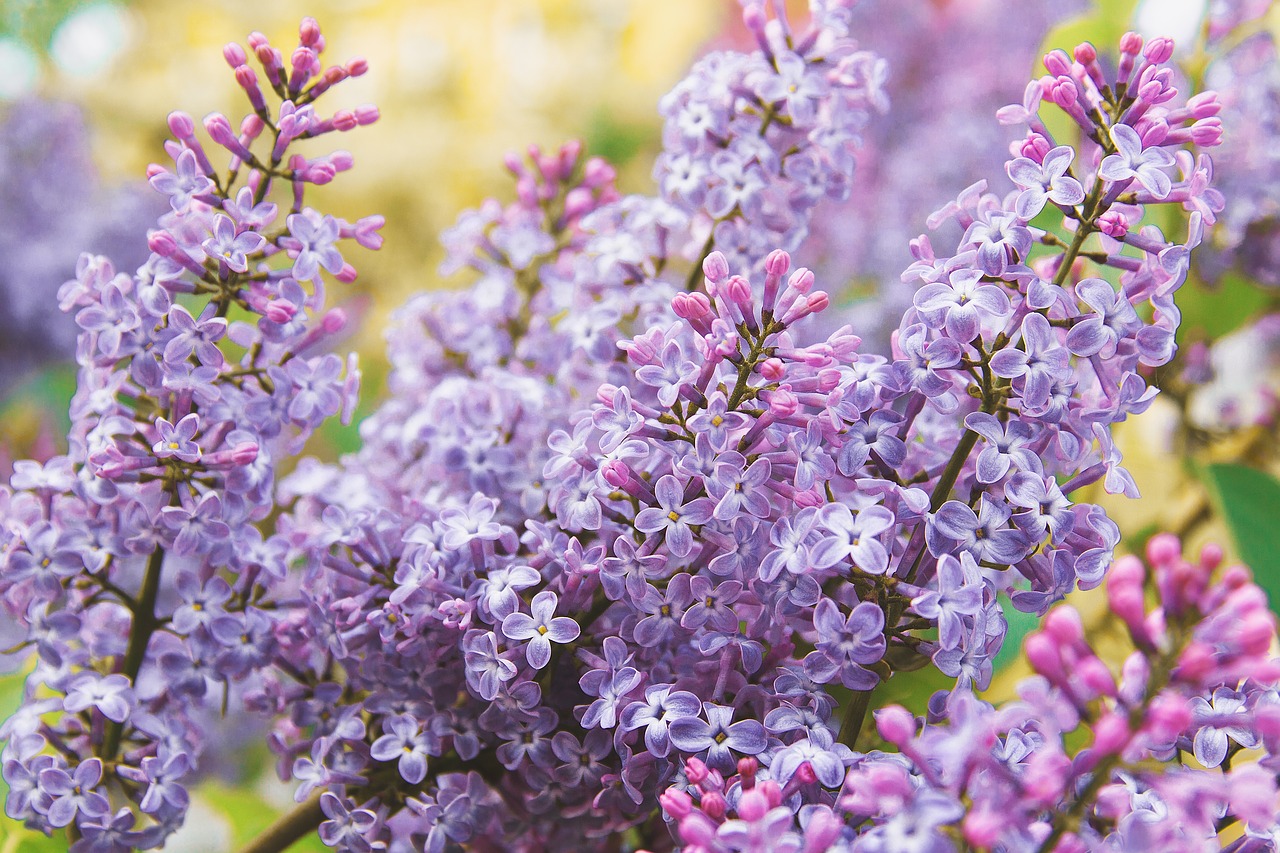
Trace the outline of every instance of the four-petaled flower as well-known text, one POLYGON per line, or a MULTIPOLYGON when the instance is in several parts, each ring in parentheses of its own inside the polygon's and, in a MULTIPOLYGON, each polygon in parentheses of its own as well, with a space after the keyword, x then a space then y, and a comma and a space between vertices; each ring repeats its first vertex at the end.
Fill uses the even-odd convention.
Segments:
POLYGON ((532 616, 520 612, 512 613, 502 620, 502 633, 511 640, 526 641, 526 657, 529 665, 536 669, 542 669, 550 660, 552 642, 564 644, 575 640, 581 632, 580 626, 571 617, 555 617, 555 613, 558 602, 557 594, 547 589, 535 595, 530 605, 532 616))

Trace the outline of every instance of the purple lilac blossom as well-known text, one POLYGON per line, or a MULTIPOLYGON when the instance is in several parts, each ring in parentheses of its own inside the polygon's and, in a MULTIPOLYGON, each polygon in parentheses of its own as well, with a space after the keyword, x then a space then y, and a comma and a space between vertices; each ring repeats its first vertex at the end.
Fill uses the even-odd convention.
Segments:
POLYGON ((1216 820, 1230 813, 1256 832, 1276 824, 1273 768, 1193 775, 1176 752, 1226 756, 1254 736, 1270 756, 1279 751, 1273 616, 1243 569, 1210 583, 1214 553, 1192 565, 1163 537, 1152 541, 1153 583, 1134 559, 1110 565, 1119 529, 1078 491, 1091 483, 1133 492, 1110 427, 1151 404, 1148 376, 1172 357, 1179 313, 1173 299, 1215 206, 1196 147, 1218 139, 1174 86, 1168 41, 1125 35, 1115 76, 1107 78, 1091 45, 1044 57, 1050 74, 1000 117, 1029 131, 1013 152, 1015 183, 973 183, 932 221, 963 236, 915 239, 903 280, 918 290, 886 355, 869 351, 846 324, 823 335, 808 318, 836 312, 811 271, 791 265, 818 194, 844 195, 855 137, 878 99, 879 62, 850 41, 847 4, 815 0, 808 24, 793 28, 781 3, 746 2, 742 15, 758 50, 709 56, 668 100, 661 197, 617 197, 611 168, 574 145, 509 160, 516 200, 485 203, 445 235, 450 267, 477 274, 468 290, 421 295, 402 311, 390 338, 390 398, 361 426, 363 449, 334 465, 305 460, 277 486, 274 467, 355 390, 352 370, 323 348, 345 319, 324 307, 319 277, 352 278, 336 239, 376 248, 376 218, 349 224, 295 201, 282 229, 263 206, 271 182, 324 183, 351 165, 347 155, 285 157, 292 139, 352 129, 377 117, 370 107, 321 116, 311 102, 365 65, 320 66, 324 38, 309 18, 288 61, 259 34, 244 47, 224 51, 253 107, 238 136, 216 115, 205 129, 251 175, 247 199, 214 170, 188 116, 171 114, 173 172, 152 168, 175 208, 149 237, 154 257, 137 277, 89 264, 64 301, 86 313, 70 455, 37 471, 26 465, 3 491, 2 593, 39 657, 24 705, 1 729, 12 813, 43 829, 73 823, 92 844, 130 844, 134 825, 175 827, 204 734, 196 711, 224 702, 272 721, 269 742, 301 803, 286 823, 343 851, 433 849, 468 843, 531 851, 638 833, 652 847, 670 847, 665 819, 689 850, 946 850, 959 838, 979 847, 1035 850, 1050 835, 1114 833, 1133 849, 1178 831, 1216 840, 1216 820), (1012 606, 1049 615, 1026 645, 1037 678, 999 715, 971 692, 988 684, 1012 606), (1103 579, 1136 649, 1118 678, 1086 645, 1078 615, 1054 602, 1103 579), (956 681, 921 722, 893 707, 866 714, 878 684, 931 665, 956 681), (245 276, 219 248, 220 215, 264 239, 245 276), (1147 823, 1109 782, 1124 773, 1156 794, 1171 820, 1147 823), (1185 238, 1167 236, 1143 217, 1156 205, 1190 206, 1185 238), (1082 129, 1079 148, 1050 137, 1038 110, 1058 107, 1082 129), (110 771, 137 805, 117 821, 97 786, 110 771), (1093 753, 1070 755, 1060 735, 1089 726, 1093 753), (206 300, 213 310, 171 311, 175 292, 206 300), (892 750, 864 751, 867 718, 892 750), (97 526, 109 561, 84 544, 97 526), (216 391, 189 388, 202 367, 216 391), (703 244, 689 271, 678 256, 703 244), (1112 287, 1089 264, 1119 273, 1112 287))

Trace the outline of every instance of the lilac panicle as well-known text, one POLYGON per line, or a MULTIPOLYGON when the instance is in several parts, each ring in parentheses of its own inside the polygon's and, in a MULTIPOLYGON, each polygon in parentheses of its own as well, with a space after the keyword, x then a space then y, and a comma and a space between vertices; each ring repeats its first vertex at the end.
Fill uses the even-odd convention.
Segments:
MULTIPOLYGON (((356 368, 323 350, 341 325, 341 312, 327 311, 319 268, 345 282, 354 277, 332 242, 377 228, 378 217, 352 224, 304 207, 316 171, 288 155, 287 120, 299 110, 318 122, 313 103, 323 90, 314 86, 288 91, 278 115, 254 100, 237 133, 213 121, 215 148, 205 149, 188 115, 170 114, 169 167, 152 165, 150 184, 169 204, 146 238, 151 254, 135 272, 118 271, 105 257, 85 255, 58 298, 79 325, 78 374, 68 452, 41 465, 21 461, 2 496, 4 533, 0 535, 0 595, 9 616, 25 628, 35 659, 22 706, 4 725, 3 774, 12 791, 6 812, 36 829, 70 828, 73 850, 102 853, 158 847, 182 821, 199 756, 219 709, 243 707, 243 682, 271 662, 285 629, 274 603, 264 599, 268 582, 284 575, 281 546, 256 525, 276 507, 275 470, 355 388, 356 368), (299 250, 279 223, 274 191, 280 203, 294 205, 288 221, 320 221, 299 250), (211 165, 218 147, 229 156, 226 172, 211 165), (254 144, 263 137, 278 137, 274 152, 254 144)), ((316 61, 324 45, 312 20, 306 19, 298 51, 316 61)), ((239 78, 250 75, 243 50, 229 48, 239 78)), ((335 66, 324 79, 337 83, 351 66, 335 66)), ((259 57, 273 49, 255 34, 259 57)), ((323 124, 311 124, 304 135, 323 135, 323 124)))
POLYGON ((470 288, 420 294, 399 312, 390 336, 389 398, 361 425, 362 449, 333 465, 305 459, 277 487, 274 465, 349 401, 357 380, 324 345, 346 322, 340 309, 324 310, 324 282, 352 280, 344 239, 376 248, 376 218, 348 223, 269 189, 283 179, 298 193, 348 168, 347 156, 291 157, 289 144, 374 119, 371 109, 321 117, 314 99, 364 65, 320 66, 323 37, 308 19, 289 58, 257 34, 224 52, 253 108, 238 130, 212 116, 205 130, 249 177, 244 188, 213 169, 188 117, 171 115, 173 168, 150 173, 172 208, 149 238, 154 256, 136 277, 99 267, 67 296, 85 330, 70 456, 17 471, 6 501, 4 593, 40 658, 26 704, 4 727, 9 811, 40 828, 67 825, 104 846, 178 822, 203 731, 200 712, 231 702, 270 721, 269 743, 300 804, 287 823, 340 850, 551 849, 638 833, 646 845, 700 851, 948 849, 1079 850, 1110 834, 1120 849, 1156 849, 1177 834, 1208 842, 1228 814, 1259 835, 1275 822, 1273 769, 1274 621, 1246 572, 1185 561, 1169 538, 1152 540, 1151 577, 1131 558, 1111 566, 1120 530, 1080 489, 1135 493, 1110 427, 1151 405, 1151 372, 1172 358, 1180 315, 1173 298, 1217 205, 1199 149, 1218 142, 1203 104, 1177 91, 1167 40, 1124 36, 1116 77, 1106 77, 1091 45, 1045 57, 1050 72, 1000 117, 1028 128, 1001 171, 969 187, 931 221, 958 223, 954 245, 917 238, 903 280, 916 289, 889 350, 877 354, 840 321, 823 333, 810 318, 840 316, 811 270, 793 267, 818 199, 845 194, 859 131, 880 103, 880 62, 851 41, 848 3, 813 1, 808 22, 793 26, 784 4, 747 1, 742 16, 755 48, 708 56, 666 100, 658 196, 618 196, 612 168, 574 143, 507 158, 515 199, 466 212, 446 235, 446 272, 469 271, 470 288), (979 700, 1007 631, 1009 606, 1047 616, 1025 649, 1037 675, 999 712, 979 700), (1097 658, 1063 595, 1103 584, 1136 649, 1118 674, 1097 658), (876 686, 928 666, 956 680, 921 721, 899 708, 870 709, 876 686), (1146 215, 1157 204, 1188 211, 1186 237, 1167 237, 1146 215), (137 801, 118 821, 97 786, 109 771, 137 801), (1080 141, 1050 138, 1039 108, 1059 107, 1078 128, 1080 141), (1261 745, 1261 764, 1228 766, 1240 750, 1261 745), (1229 768, 1220 774, 1189 768, 1179 753, 1229 768), (1084 726, 1093 738, 1082 753, 1062 738, 1084 726), (870 719, 889 749, 873 749, 870 719))

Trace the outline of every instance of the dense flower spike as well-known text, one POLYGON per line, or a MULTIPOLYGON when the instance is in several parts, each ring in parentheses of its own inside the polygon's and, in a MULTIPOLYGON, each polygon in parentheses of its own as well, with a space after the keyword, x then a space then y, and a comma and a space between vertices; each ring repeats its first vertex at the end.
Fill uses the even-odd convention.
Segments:
POLYGON ((271 110, 240 46, 225 52, 254 109, 237 136, 218 115, 205 128, 234 158, 230 176, 213 171, 188 117, 171 116, 173 169, 151 174, 173 209, 150 239, 155 256, 135 279, 90 262, 66 292, 86 332, 72 456, 17 469, 7 501, 4 583, 40 659, 26 706, 5 726, 10 812, 44 829, 76 823, 82 850, 154 846, 180 817, 202 727, 198 711, 235 698, 272 721, 271 744, 300 804, 254 853, 277 849, 311 830, 337 850, 555 849, 633 831, 649 846, 691 850, 1006 850, 1151 849, 1212 839, 1234 817, 1260 838, 1277 822, 1271 762, 1230 764, 1242 749, 1271 748, 1274 626, 1261 593, 1239 569, 1212 580, 1216 554, 1188 564, 1168 537, 1151 542, 1152 580, 1132 557, 1111 566, 1120 533, 1100 507, 1079 501, 1085 485, 1136 495, 1110 428, 1151 405, 1150 370, 1170 361, 1180 315, 1172 298, 1219 203, 1208 186, 1212 96, 1178 94, 1167 40, 1124 36, 1117 76, 1107 79, 1092 45, 1045 57, 1048 74, 999 116, 1029 129, 1007 162, 1002 195, 980 180, 933 218, 963 232, 949 255, 921 236, 903 280, 916 288, 887 356, 866 352, 847 324, 822 335, 810 319, 832 309, 810 270, 792 264, 817 198, 845 192, 856 133, 878 101, 879 62, 849 41, 847 3, 814 1, 809 25, 793 29, 780 2, 743 4, 758 51, 711 56, 667 99, 660 198, 618 197, 612 169, 574 144, 509 159, 516 200, 485 203, 446 234, 447 270, 472 270, 469 290, 421 295, 402 310, 391 336, 391 398, 362 425, 363 449, 333 466, 307 459, 276 488, 273 465, 352 395, 354 370, 322 347, 344 318, 323 308, 324 279, 351 280, 342 238, 377 248, 376 219, 350 224, 294 202, 285 214, 267 198, 271 180, 323 184, 350 159, 289 157, 290 142, 367 122, 372 109, 319 118, 314 97, 364 64, 319 68, 323 38, 310 20, 290 61, 255 33, 249 44, 281 106, 271 110), (1037 673, 1019 703, 996 712, 976 698, 1005 639, 1010 607, 1045 617, 1026 650, 1037 673), (1137 651, 1117 675, 1093 653, 1063 596, 1103 584, 1137 651), (921 725, 904 709, 882 708, 873 719, 892 752, 875 751, 865 723, 876 685, 930 665, 956 681, 921 725), (1145 217, 1153 204, 1191 211, 1185 241, 1171 240, 1145 217), (1084 141, 1051 138, 1040 105, 1060 107, 1084 141), (1078 756, 1062 737, 1085 724, 1094 742, 1078 756), (668 263, 703 246, 690 274, 668 263), (1181 752, 1228 771, 1191 770, 1181 752), (137 807, 110 813, 118 789, 137 807))
MULTIPOLYGON (((292 140, 323 135, 335 126, 315 113, 315 102, 327 86, 272 85, 283 104, 269 112, 259 91, 237 134, 217 113, 205 120, 215 144, 229 153, 229 168, 218 172, 185 113, 169 115, 171 168, 151 166, 150 182, 170 207, 147 237, 152 253, 135 274, 117 273, 108 258, 85 255, 58 297, 81 327, 70 451, 42 465, 19 462, 2 502, 5 508, 0 555, 0 593, 10 617, 25 625, 37 659, 26 689, 26 704, 4 725, 3 775, 11 790, 7 813, 41 829, 74 827, 72 850, 102 852, 157 847, 180 824, 188 802, 185 787, 200 757, 209 712, 239 696, 238 683, 270 662, 281 639, 284 612, 262 598, 264 573, 282 572, 257 524, 273 511, 275 467, 356 390, 358 371, 324 349, 343 322, 340 309, 327 310, 320 267, 342 281, 355 276, 332 243, 359 233, 376 246, 377 216, 351 224, 306 206, 307 183, 321 183, 315 165, 290 152, 292 140), (273 189, 292 212, 281 217, 273 189)), ((294 68, 317 66, 325 42, 308 18, 294 68)), ((225 53, 242 81, 253 79, 243 48, 231 44, 225 53)), ((249 40, 270 73, 276 51, 257 33, 249 40)), ((323 79, 333 84, 363 63, 332 67, 323 79)), ((325 162, 350 163, 341 151, 325 162)))

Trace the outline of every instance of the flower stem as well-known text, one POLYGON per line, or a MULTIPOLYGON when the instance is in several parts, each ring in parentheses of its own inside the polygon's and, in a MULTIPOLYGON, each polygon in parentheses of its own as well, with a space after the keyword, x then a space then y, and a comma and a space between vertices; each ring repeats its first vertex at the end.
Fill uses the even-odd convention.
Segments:
MULTIPOLYGON (((134 607, 129 642, 123 664, 122 672, 132 684, 136 682, 150 639, 159 623, 155 615, 155 605, 157 600, 165 552, 163 548, 157 547, 149 558, 142 586, 134 607)), ((109 720, 105 733, 102 759, 109 761, 115 758, 118 752, 123 732, 122 724, 109 720)))
POLYGON ((312 796, 282 816, 240 850, 239 853, 280 853, 317 829, 324 820, 324 814, 320 806, 320 792, 316 791, 312 796))

